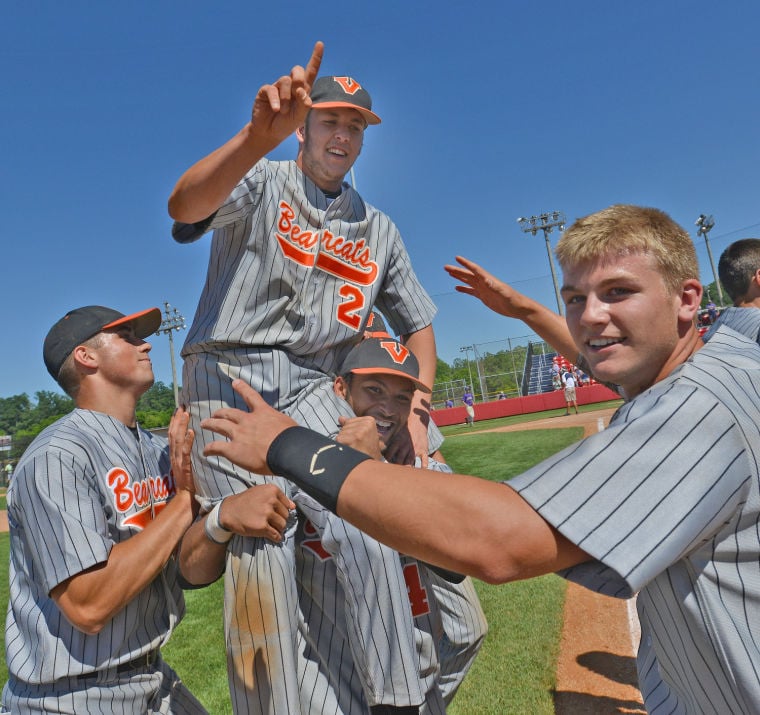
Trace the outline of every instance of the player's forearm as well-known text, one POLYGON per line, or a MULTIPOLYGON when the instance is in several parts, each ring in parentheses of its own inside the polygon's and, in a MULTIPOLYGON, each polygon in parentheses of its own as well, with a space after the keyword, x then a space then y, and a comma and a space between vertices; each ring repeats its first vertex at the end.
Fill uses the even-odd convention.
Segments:
POLYGON ((188 169, 178 181, 169 199, 168 206, 170 217, 184 223, 194 223, 204 220, 216 211, 228 197, 236 185, 249 170, 274 147, 269 140, 260 136, 250 123, 226 143, 188 169))
POLYGON ((576 362, 579 352, 578 348, 573 340, 564 317, 534 300, 525 298, 520 317, 522 321, 559 353, 572 362, 576 362))
POLYGON ((183 579, 190 584, 197 586, 211 584, 221 576, 224 571, 227 543, 219 544, 209 540, 205 527, 209 515, 206 514, 195 521, 182 538, 178 558, 178 562, 183 579))
POLYGON ((435 378, 437 363, 437 357, 435 337, 432 324, 420 330, 407 334, 403 338, 404 344, 413 352, 419 363, 419 380, 432 389, 435 378))
POLYGON ((457 572, 471 575, 490 583, 501 583, 548 573, 587 560, 588 556, 561 537, 512 489, 502 484, 464 475, 450 475, 443 479, 429 472, 373 462, 363 462, 353 469, 339 493, 337 511, 339 515, 379 541, 401 552, 457 572))
POLYGON ((96 634, 128 603, 158 575, 170 557, 185 532, 193 522, 194 514, 193 496, 189 492, 182 490, 173 498, 144 530, 128 539, 113 546, 107 561, 72 577, 52 590, 51 595, 67 618, 74 626, 88 634, 96 634))

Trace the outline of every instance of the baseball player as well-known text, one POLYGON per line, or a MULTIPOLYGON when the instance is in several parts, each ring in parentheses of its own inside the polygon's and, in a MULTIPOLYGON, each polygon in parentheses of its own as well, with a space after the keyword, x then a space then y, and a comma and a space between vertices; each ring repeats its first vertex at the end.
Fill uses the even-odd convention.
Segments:
POLYGON ((1 696, 6 713, 202 713, 206 712, 162 658, 160 650, 182 617, 185 607, 172 552, 193 520, 195 508, 186 413, 174 417, 170 426, 171 460, 166 441, 138 427, 134 413, 137 400, 153 383, 149 344, 143 339, 158 329, 162 313, 156 308, 128 315, 98 305, 71 310, 51 328, 44 342, 44 360, 50 374, 75 401, 76 409, 41 432, 21 457, 7 495, 10 536, 10 592, 5 637, 6 660, 10 677, 1 696))
MULTIPOLYGON (((299 519, 296 560, 308 660, 321 670, 337 696, 342 712, 366 712, 373 675, 356 666, 366 659, 351 656, 357 648, 356 638, 346 628, 345 608, 361 597, 376 601, 377 615, 390 625, 385 636, 359 643, 360 649, 385 647, 383 641, 396 637, 392 627, 397 619, 391 609, 397 605, 374 598, 373 585, 362 580, 361 574, 337 570, 335 563, 341 559, 340 544, 354 528, 299 492, 294 498, 309 519, 299 519), (354 598, 346 598, 345 591, 355 592, 354 598)), ((402 681, 391 683, 396 691, 420 690, 424 699, 422 713, 444 712, 481 647, 488 626, 470 579, 453 584, 413 558, 402 556, 408 597, 402 607, 411 610, 416 628, 416 651, 414 661, 402 681)), ((414 356, 399 342, 383 332, 376 319, 372 335, 350 351, 333 386, 337 395, 348 402, 357 417, 343 421, 338 441, 361 449, 378 460, 398 429, 406 423, 415 389, 428 390, 418 379, 418 365, 414 356)), ((386 551, 376 556, 368 550, 364 555, 375 562, 365 572, 377 574, 385 570, 386 551)), ((430 458, 427 468, 450 473, 446 464, 430 458)))
POLYGON ((718 270, 720 280, 735 305, 723 308, 718 319, 703 337, 705 341, 709 340, 720 325, 729 327, 755 340, 760 343, 760 288, 760 239, 750 238, 737 241, 728 246, 720 257, 718 270))
MULTIPOLYGON (((454 474, 442 480, 424 471, 371 462, 362 454, 295 425, 292 419, 275 411, 241 381, 235 384, 252 411, 222 410, 203 425, 229 438, 207 446, 208 454, 222 454, 249 468, 283 473, 354 524, 397 549, 496 583, 557 571, 593 590, 624 599, 635 594, 642 634, 638 657, 639 684, 648 713, 755 713, 760 699, 760 627, 754 608, 760 575, 760 345, 726 327, 705 344, 694 325, 702 294, 695 249, 687 232, 660 211, 632 206, 615 206, 574 222, 555 248, 564 274, 562 290, 570 333, 597 380, 618 385, 626 401, 603 432, 596 433, 504 484, 454 474)), ((473 264, 462 273, 466 290, 505 310, 520 312, 528 302, 510 303, 513 291, 473 264)))
POLYGON ((570 415, 569 411, 571 406, 575 408, 575 413, 578 414, 578 409, 576 391, 576 378, 571 366, 563 375, 562 378, 564 386, 564 396, 566 404, 566 411, 565 415, 570 415))
MULTIPOLYGON (((435 309, 416 277, 396 227, 387 216, 364 201, 343 179, 360 152, 366 125, 379 123, 366 90, 353 78, 337 76, 315 79, 321 62, 323 45, 317 42, 307 68, 297 67, 272 85, 264 85, 257 94, 250 123, 223 146, 190 168, 180 179, 169 201, 170 214, 177 220, 172 234, 180 242, 191 241, 214 229, 207 279, 184 349, 183 391, 196 435, 194 458, 196 481, 204 509, 251 486, 274 481, 289 498, 293 487, 283 480, 251 474, 221 459, 204 460, 201 450, 212 437, 199 430, 200 421, 222 406, 243 404, 230 385, 237 377, 256 387, 274 405, 327 435, 336 431, 339 417, 352 415, 345 403, 332 394, 332 376, 349 348, 360 339, 374 304, 385 313, 420 361, 422 377, 432 383, 435 370, 435 343, 431 323, 435 309), (264 155, 295 131, 300 148, 295 161, 272 162, 264 155)), ((231 541, 226 575, 225 620, 233 708, 238 712, 296 713, 302 688, 296 677, 298 654, 298 605, 295 585, 292 518, 281 544, 235 536, 231 541)), ((385 588, 390 594, 404 588, 400 562, 388 572, 385 588)), ((427 440, 417 436, 418 451, 427 455, 427 440)), ((411 616, 403 627, 413 636, 411 616)), ((415 407, 423 405, 422 394, 415 396, 415 407)), ((398 669, 405 670, 401 654, 398 669)))

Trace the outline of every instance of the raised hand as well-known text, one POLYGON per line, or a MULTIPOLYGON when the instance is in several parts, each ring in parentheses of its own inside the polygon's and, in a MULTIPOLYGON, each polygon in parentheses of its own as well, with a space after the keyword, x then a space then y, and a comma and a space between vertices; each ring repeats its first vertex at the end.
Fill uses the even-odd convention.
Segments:
POLYGON ((171 419, 168 431, 169 452, 170 456, 172 473, 177 491, 185 490, 195 494, 195 487, 191 463, 191 451, 194 438, 194 431, 188 428, 189 422, 189 414, 184 407, 180 407, 175 412, 171 419))
POLYGON ((261 138, 267 137, 271 142, 278 144, 290 135, 303 124, 311 105, 310 92, 319 70, 322 61, 324 46, 319 40, 315 45, 310 59, 305 68, 299 65, 294 66, 289 75, 283 75, 275 83, 263 85, 258 91, 253 105, 251 122, 254 130, 261 138))
POLYGON ((523 319, 527 305, 525 296, 491 274, 474 262, 460 256, 456 256, 456 261, 461 265, 447 265, 443 267, 450 276, 464 284, 455 286, 456 291, 471 295, 477 298, 493 311, 508 317, 523 319))

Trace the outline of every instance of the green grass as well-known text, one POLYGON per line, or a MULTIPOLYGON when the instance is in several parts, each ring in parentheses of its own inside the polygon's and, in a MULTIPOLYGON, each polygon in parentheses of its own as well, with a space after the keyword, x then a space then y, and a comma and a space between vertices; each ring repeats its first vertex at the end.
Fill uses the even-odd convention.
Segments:
MULTIPOLYGON (((489 623, 489 633, 482 649, 449 710, 453 715, 499 713, 529 713, 537 715, 554 713, 553 691, 556 684, 555 670, 560 638, 566 583, 557 576, 548 575, 534 580, 495 586, 476 581, 476 587, 489 623)), ((481 434, 473 433, 470 427, 467 439, 448 439, 441 449, 452 469, 497 481, 509 479, 581 438, 584 429, 576 428, 481 434)))
MULTIPOLYGON (((553 574, 529 581, 499 586, 493 586, 476 581, 476 587, 489 622, 489 636, 449 711, 453 715, 512 713, 554 714, 553 692, 566 582, 553 574)), ((213 715, 226 715, 231 712, 228 698, 222 622, 223 585, 221 580, 207 588, 186 593, 187 615, 163 650, 164 656, 213 715)), ((470 427, 458 431, 468 435, 466 439, 456 439, 456 428, 446 428, 453 438, 444 443, 443 453, 454 470, 496 480, 508 479, 582 437, 582 428, 478 434, 470 427)), ((7 569, 10 537, 0 533, 0 606, 5 607, 8 599, 7 569)), ((550 416, 553 412, 477 423, 479 429, 550 416)), ((3 683, 8 675, 3 662, 0 672, 3 683)))

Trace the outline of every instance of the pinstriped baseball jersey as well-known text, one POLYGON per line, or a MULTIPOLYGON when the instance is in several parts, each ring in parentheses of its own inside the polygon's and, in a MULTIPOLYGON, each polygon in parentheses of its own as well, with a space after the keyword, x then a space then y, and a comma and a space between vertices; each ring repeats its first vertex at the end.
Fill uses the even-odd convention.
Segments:
MULTIPOLYGON (((214 229, 207 279, 182 355, 228 346, 274 346, 310 360, 313 365, 325 372, 334 372, 344 356, 338 349, 356 342, 363 331, 373 306, 385 314, 396 334, 405 334, 430 325, 436 309, 417 279, 400 236, 391 219, 364 201, 348 184, 339 197, 330 201, 293 161, 273 162, 262 158, 241 181, 207 227, 214 229)), ((184 242, 187 228, 176 223, 174 236, 184 242)), ((198 237, 197 233, 191 232, 190 241, 198 237)))
POLYGON ((729 307, 723 309, 716 323, 713 324, 704 336, 705 343, 712 337, 716 330, 722 326, 730 328, 760 343, 760 309, 751 307, 729 307))
MULTIPOLYGON (((148 704, 167 683, 159 671, 172 672, 164 665, 158 665, 154 676, 145 677, 152 669, 117 675, 115 668, 162 646, 185 612, 182 592, 177 583, 177 568, 172 558, 153 581, 109 621, 99 633, 91 636, 73 627, 48 595, 55 586, 91 567, 106 561, 112 547, 142 531, 175 491, 165 440, 139 429, 139 441, 125 425, 111 416, 78 408, 43 431, 26 450, 17 467, 7 497, 11 536, 10 595, 6 626, 6 656, 10 677, 2 698, 15 714, 45 700, 45 711, 76 712, 148 712, 148 704)), ((186 712, 205 712, 190 694, 186 712)))
MULTIPOLYGON (((365 713, 368 707, 381 703, 398 706, 422 704, 421 713, 442 713, 451 699, 482 642, 487 626, 470 581, 442 586, 439 578, 423 565, 380 544, 328 511, 301 491, 294 497, 307 518, 300 520, 296 538, 297 577, 308 659, 324 676, 321 688, 329 687, 339 702, 341 713, 365 713), (400 558, 403 569, 403 584, 389 591, 385 580, 395 573, 394 564, 400 558), (438 680, 446 671, 446 698, 438 680), (443 598, 446 614, 442 615, 437 598, 443 598), (470 633, 475 641, 464 643, 470 633), (439 656, 440 652, 448 659, 445 664, 439 656)), ((430 466, 442 472, 450 469, 431 460, 430 466)), ((323 697, 322 691, 313 694, 316 701, 323 697)))
POLYGON ((760 700, 760 620, 757 616, 760 587, 760 347, 729 328, 719 328, 702 349, 658 383, 620 408, 607 428, 509 482, 550 524, 594 557, 592 561, 567 570, 563 575, 601 593, 626 598, 636 593, 642 636, 638 658, 639 684, 649 713, 757 713, 760 700))

